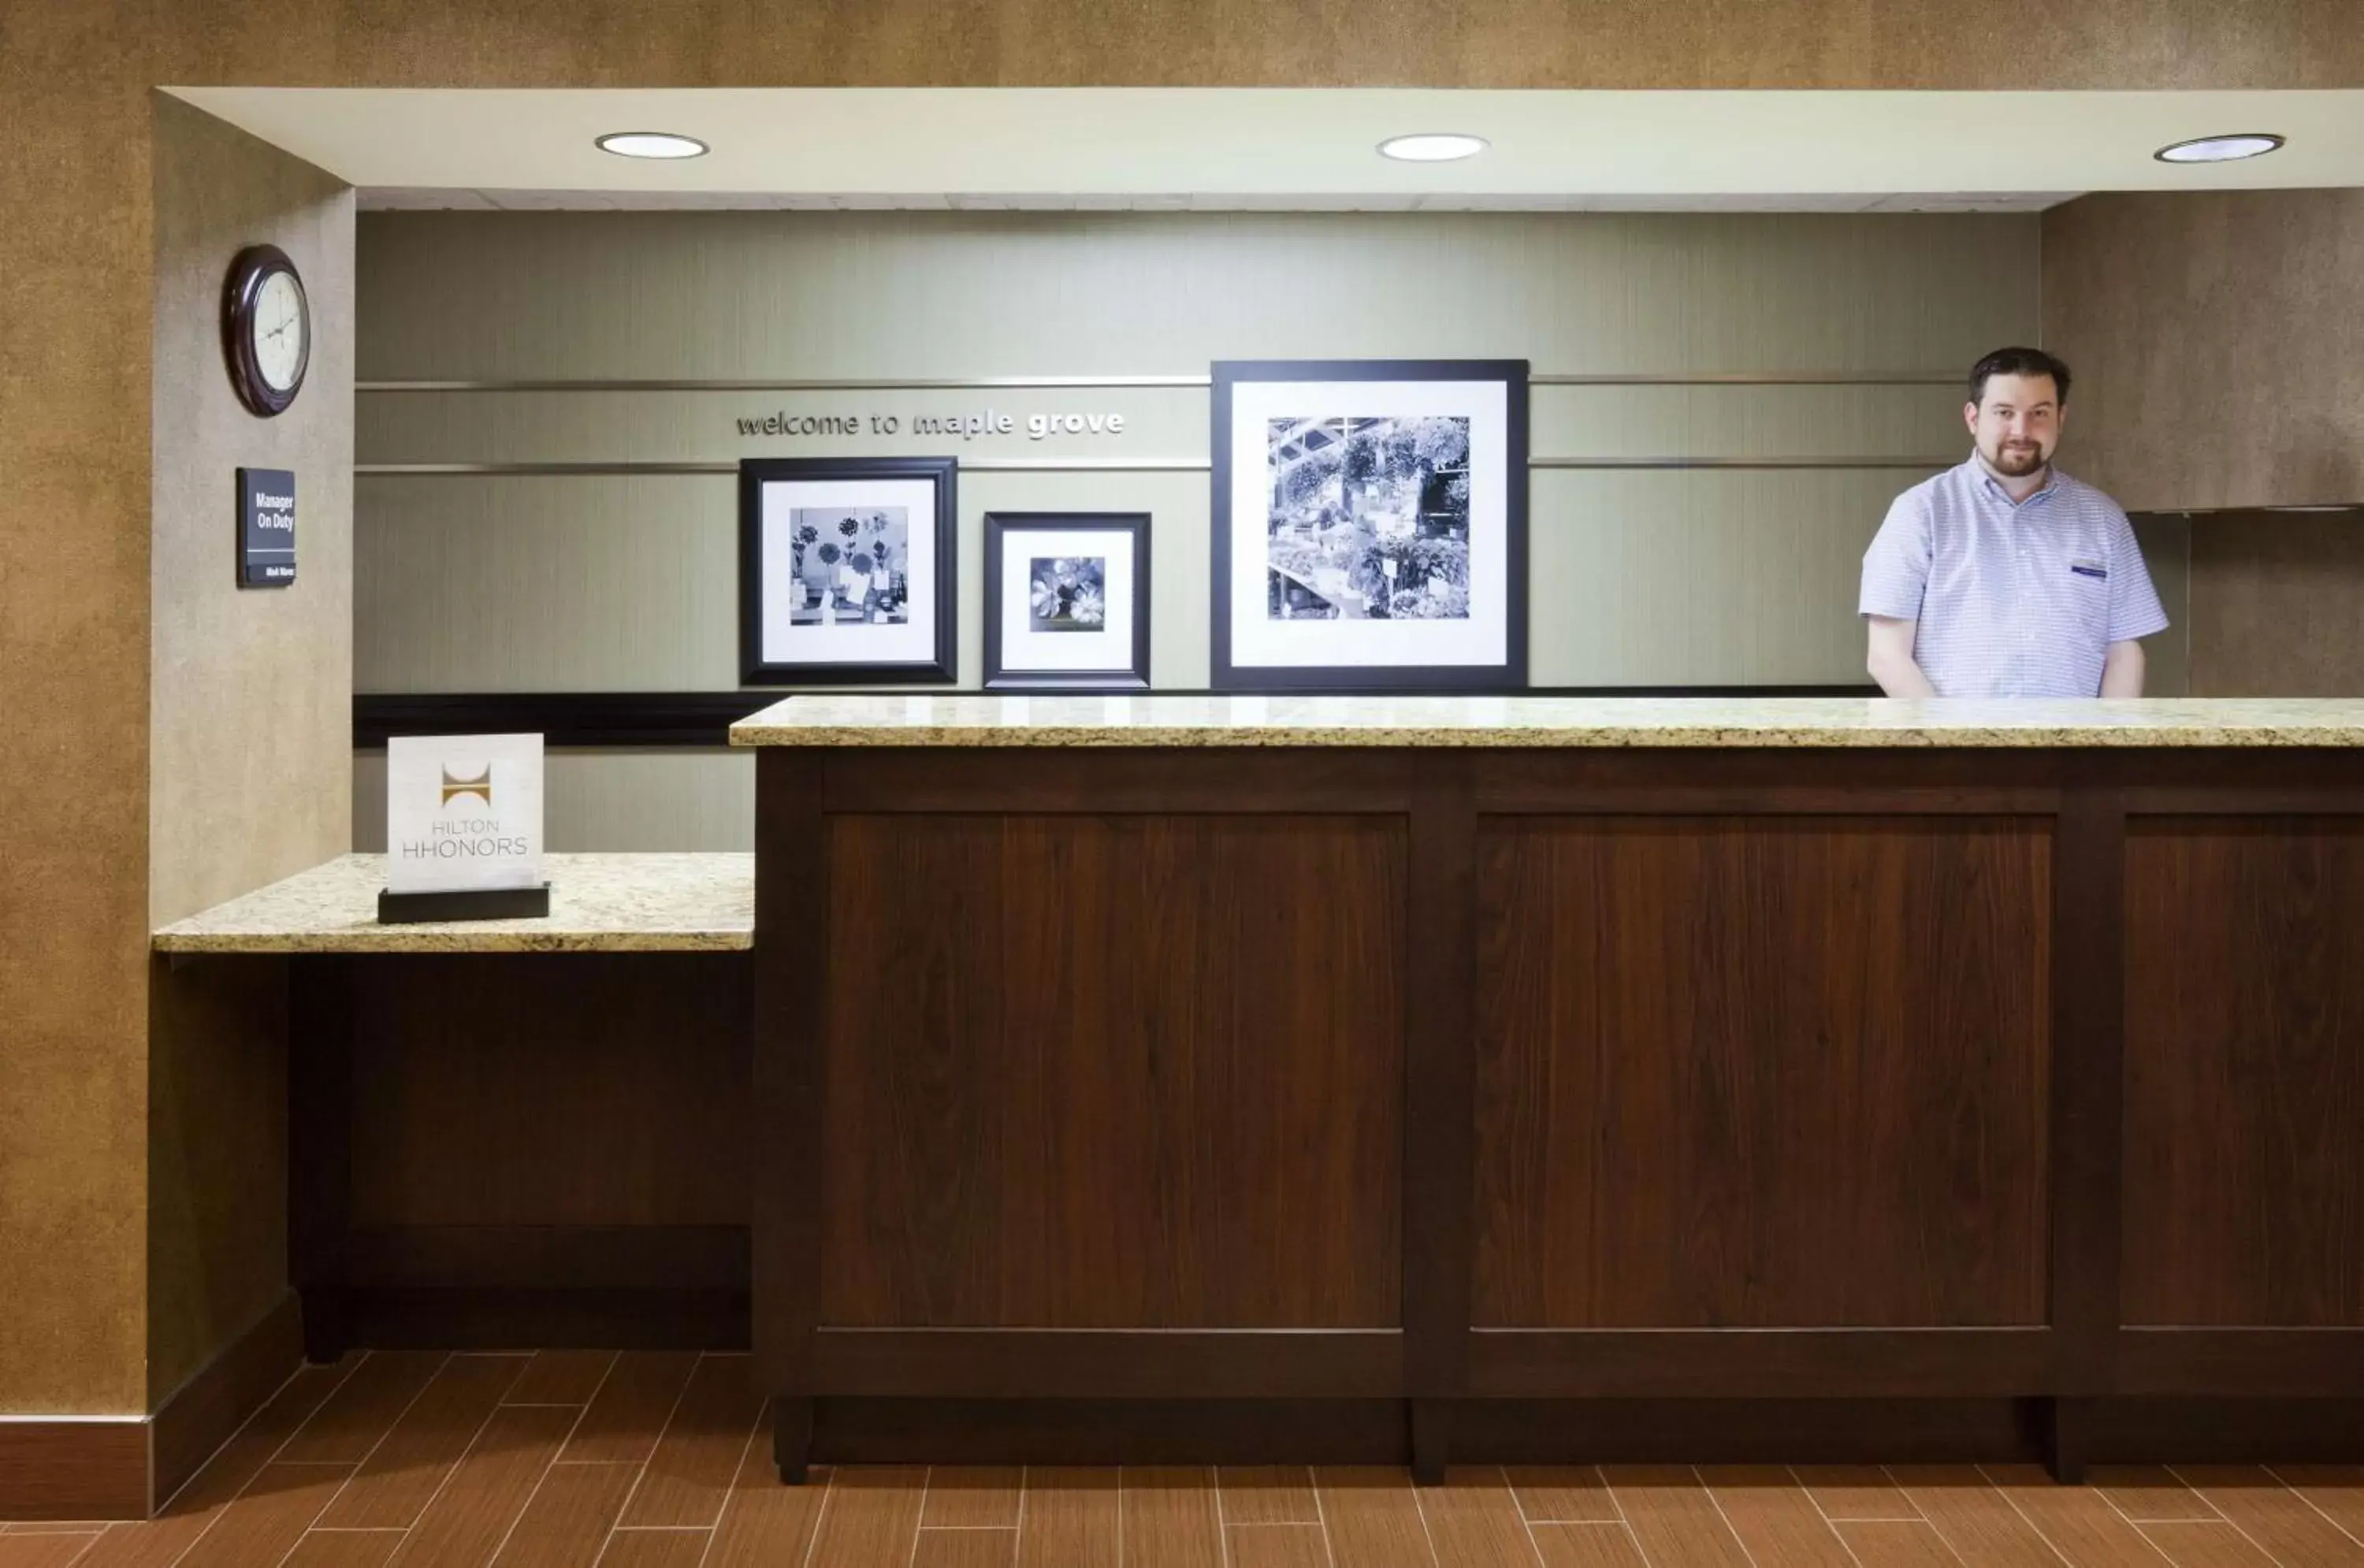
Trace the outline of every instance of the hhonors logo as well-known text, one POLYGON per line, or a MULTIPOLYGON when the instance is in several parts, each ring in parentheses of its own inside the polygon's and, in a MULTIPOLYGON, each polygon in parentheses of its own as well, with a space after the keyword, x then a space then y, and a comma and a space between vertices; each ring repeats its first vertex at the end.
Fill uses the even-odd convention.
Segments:
POLYGON ((464 773, 456 772, 452 764, 447 762, 440 766, 440 806, 449 806, 454 799, 472 795, 479 798, 485 808, 490 809, 494 804, 489 762, 483 764, 481 771, 472 776, 464 773))

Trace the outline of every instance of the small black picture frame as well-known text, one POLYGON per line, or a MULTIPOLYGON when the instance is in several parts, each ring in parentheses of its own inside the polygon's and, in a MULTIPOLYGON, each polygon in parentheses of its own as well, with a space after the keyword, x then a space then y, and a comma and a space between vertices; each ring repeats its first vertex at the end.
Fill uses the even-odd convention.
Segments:
MULTIPOLYGON (((1005 513, 985 514, 984 685, 985 690, 1087 693, 1145 692, 1151 689, 1151 515, 1144 513, 1005 513), (1131 584, 1121 611, 1130 634, 1122 662, 1099 663, 1090 668, 1031 668, 1004 632, 1011 583, 1005 572, 1031 573, 1031 549, 1013 553, 1007 548, 1012 539, 1124 533, 1132 541, 1122 578, 1131 584)), ((1040 625, 1072 619, 1071 600, 1046 617, 1039 614, 1030 617, 1040 625)), ((1095 557, 1097 587, 1107 593, 1109 567, 1095 557)), ((1028 583, 1030 606, 1036 584, 1028 583)), ((1103 614, 1118 608, 1103 601, 1103 614)))
POLYGON ((739 471, 742 682, 746 685, 949 684, 957 680, 957 460, 951 457, 745 458, 739 471), (808 513, 843 514, 826 538, 803 539, 808 513), (877 488, 875 503, 862 499, 864 485, 877 488), (830 645, 842 639, 848 645, 842 657, 830 645), (767 528, 767 512, 786 512, 767 528), (835 534, 848 523, 853 526, 842 541, 835 534), (767 547, 785 553, 767 562, 767 547), (890 564, 899 550, 903 572, 890 564))
POLYGON ((1528 683, 1528 361, 1522 360, 1473 361, 1217 361, 1210 366, 1210 686, 1218 692, 1465 693, 1521 691, 1528 683), (1371 550, 1338 542, 1360 524, 1366 495, 1320 504, 1340 519, 1293 520, 1302 504, 1287 495, 1296 462, 1317 452, 1311 436, 1294 451, 1281 445, 1290 424, 1310 431, 1334 424, 1343 481, 1355 441, 1389 439, 1372 428, 1432 424, 1461 424, 1459 467, 1450 471, 1422 445, 1417 478, 1391 482, 1410 498, 1396 497, 1378 569, 1358 559, 1371 550), (1293 617, 1344 628, 1347 622, 1466 622, 1470 630, 1448 662, 1419 654, 1444 641, 1442 632, 1411 633, 1400 655, 1385 651, 1393 633, 1335 630, 1342 657, 1324 659, 1318 648, 1263 659, 1243 643, 1320 643, 1322 634, 1270 629, 1293 617), (1234 494, 1248 463, 1269 482, 1255 517, 1235 517, 1234 494), (1404 395, 1401 384, 1466 384, 1469 406, 1455 414, 1448 397, 1404 395), (1234 600, 1273 602, 1254 628, 1235 624, 1234 600), (1252 395, 1270 402, 1262 383, 1291 387, 1286 408, 1240 402, 1252 395), (1398 384, 1392 399, 1355 391, 1366 384, 1398 384), (1450 550, 1456 528, 1460 543, 1457 611, 1450 550), (1319 566, 1330 585, 1306 580, 1319 566), (1457 503, 1447 482, 1458 475, 1457 503), (1392 588, 1413 579, 1422 588, 1392 588))

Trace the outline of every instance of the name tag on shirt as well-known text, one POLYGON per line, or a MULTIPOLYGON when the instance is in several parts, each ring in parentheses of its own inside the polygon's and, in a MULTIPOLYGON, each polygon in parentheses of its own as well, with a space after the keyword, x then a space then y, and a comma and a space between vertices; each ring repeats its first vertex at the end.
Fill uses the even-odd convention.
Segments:
POLYGON ((2071 561, 2069 567, 2072 573, 2100 579, 2106 579, 2109 573, 2105 566, 2095 561, 2080 559, 2071 561))

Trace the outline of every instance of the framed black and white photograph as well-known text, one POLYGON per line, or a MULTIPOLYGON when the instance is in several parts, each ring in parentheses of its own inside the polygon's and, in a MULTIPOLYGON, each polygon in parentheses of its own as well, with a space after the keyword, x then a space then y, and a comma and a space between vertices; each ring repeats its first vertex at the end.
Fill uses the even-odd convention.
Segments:
POLYGON ((989 690, 1146 691, 1149 687, 1150 575, 1150 517, 1144 514, 987 513, 985 517, 985 687, 989 690))
POLYGON ((955 677, 956 461, 947 458, 749 459, 740 463, 742 676, 748 684, 952 682, 955 677))
POLYGON ((1218 361, 1212 367, 1212 555, 1211 683, 1216 690, 1511 690, 1526 684, 1527 364, 1524 361, 1218 361))

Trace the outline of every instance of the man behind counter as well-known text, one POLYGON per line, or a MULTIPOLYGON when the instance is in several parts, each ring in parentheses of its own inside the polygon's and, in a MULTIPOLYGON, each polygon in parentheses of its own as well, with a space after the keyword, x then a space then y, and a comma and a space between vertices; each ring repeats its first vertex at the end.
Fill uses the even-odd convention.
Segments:
POLYGON ((2169 625, 2125 515, 2106 495, 2052 468, 2069 389, 2069 368, 2041 350, 2007 347, 1987 356, 1972 370, 1965 417, 1977 449, 1968 461, 1898 495, 1864 558, 1859 610, 1868 622, 1868 669, 1889 696, 2140 696, 2145 675, 2140 639, 2169 625))

